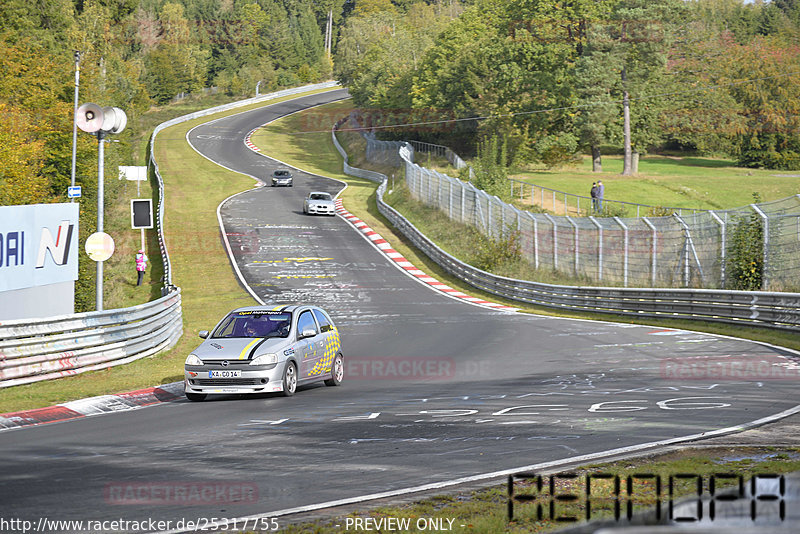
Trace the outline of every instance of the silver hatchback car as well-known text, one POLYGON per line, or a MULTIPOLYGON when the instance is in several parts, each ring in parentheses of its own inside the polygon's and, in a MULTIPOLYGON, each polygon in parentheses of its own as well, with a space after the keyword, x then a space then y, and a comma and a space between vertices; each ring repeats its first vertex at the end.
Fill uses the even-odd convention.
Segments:
POLYGON ((327 313, 317 306, 299 305, 295 306, 252 306, 234 310, 221 320, 211 332, 203 331, 198 333, 204 340, 185 360, 185 395, 191 401, 202 401, 210 394, 237 394, 281 392, 286 396, 293 396, 298 385, 321 381, 330 386, 339 386, 345 374, 339 332, 327 313))

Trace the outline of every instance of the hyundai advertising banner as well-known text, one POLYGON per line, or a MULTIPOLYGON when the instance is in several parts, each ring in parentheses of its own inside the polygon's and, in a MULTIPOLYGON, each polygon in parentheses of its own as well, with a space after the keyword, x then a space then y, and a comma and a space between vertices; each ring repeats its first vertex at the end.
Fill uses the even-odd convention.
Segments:
POLYGON ((79 207, 77 203, 0 206, 0 292, 73 281, 78 279, 78 255, 79 251, 78 234, 79 207))

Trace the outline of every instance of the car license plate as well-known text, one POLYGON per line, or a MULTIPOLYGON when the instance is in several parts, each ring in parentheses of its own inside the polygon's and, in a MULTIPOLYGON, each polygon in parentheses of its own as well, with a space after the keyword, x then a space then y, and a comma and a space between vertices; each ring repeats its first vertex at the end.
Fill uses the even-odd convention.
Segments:
POLYGON ((241 377, 241 370, 210 370, 208 378, 236 378, 241 377))

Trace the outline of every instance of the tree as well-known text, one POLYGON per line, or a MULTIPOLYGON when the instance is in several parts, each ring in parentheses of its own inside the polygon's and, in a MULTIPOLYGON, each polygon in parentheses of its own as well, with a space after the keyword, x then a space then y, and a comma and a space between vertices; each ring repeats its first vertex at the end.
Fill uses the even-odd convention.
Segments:
POLYGON ((0 102, 0 172, 0 205, 32 204, 49 202, 50 198, 49 182, 42 172, 46 149, 44 141, 38 139, 37 132, 29 126, 32 121, 31 117, 16 107, 0 102))
POLYGON ((746 46, 732 45, 727 51, 729 72, 734 80, 753 80, 747 83, 734 83, 729 88, 730 94, 740 104, 745 126, 744 130, 735 137, 735 150, 739 164, 745 166, 795 170, 800 169, 800 84, 795 73, 800 72, 800 46, 786 44, 775 37, 758 37, 746 46))
POLYGON ((158 103, 164 103, 183 92, 196 92, 204 87, 208 70, 209 52, 197 43, 196 36, 192 33, 182 5, 168 2, 162 8, 159 18, 162 33, 160 41, 147 56, 145 62, 147 70, 147 83, 148 91, 158 103))

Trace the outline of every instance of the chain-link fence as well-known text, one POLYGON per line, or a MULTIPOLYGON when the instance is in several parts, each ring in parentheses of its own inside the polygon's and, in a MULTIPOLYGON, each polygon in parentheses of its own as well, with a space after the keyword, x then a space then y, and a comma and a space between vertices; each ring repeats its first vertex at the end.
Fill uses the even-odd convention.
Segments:
POLYGON ((523 256, 538 268, 549 269, 590 280, 593 284, 621 285, 627 287, 674 287, 760 289, 777 291, 796 290, 800 285, 800 195, 732 210, 698 211, 662 217, 627 217, 559 216, 523 211, 462 181, 414 163, 415 143, 383 142, 366 135, 368 159, 385 164, 401 165, 405 171, 406 184, 415 199, 445 211, 451 219, 477 227, 486 235, 497 239, 517 230, 523 256))

